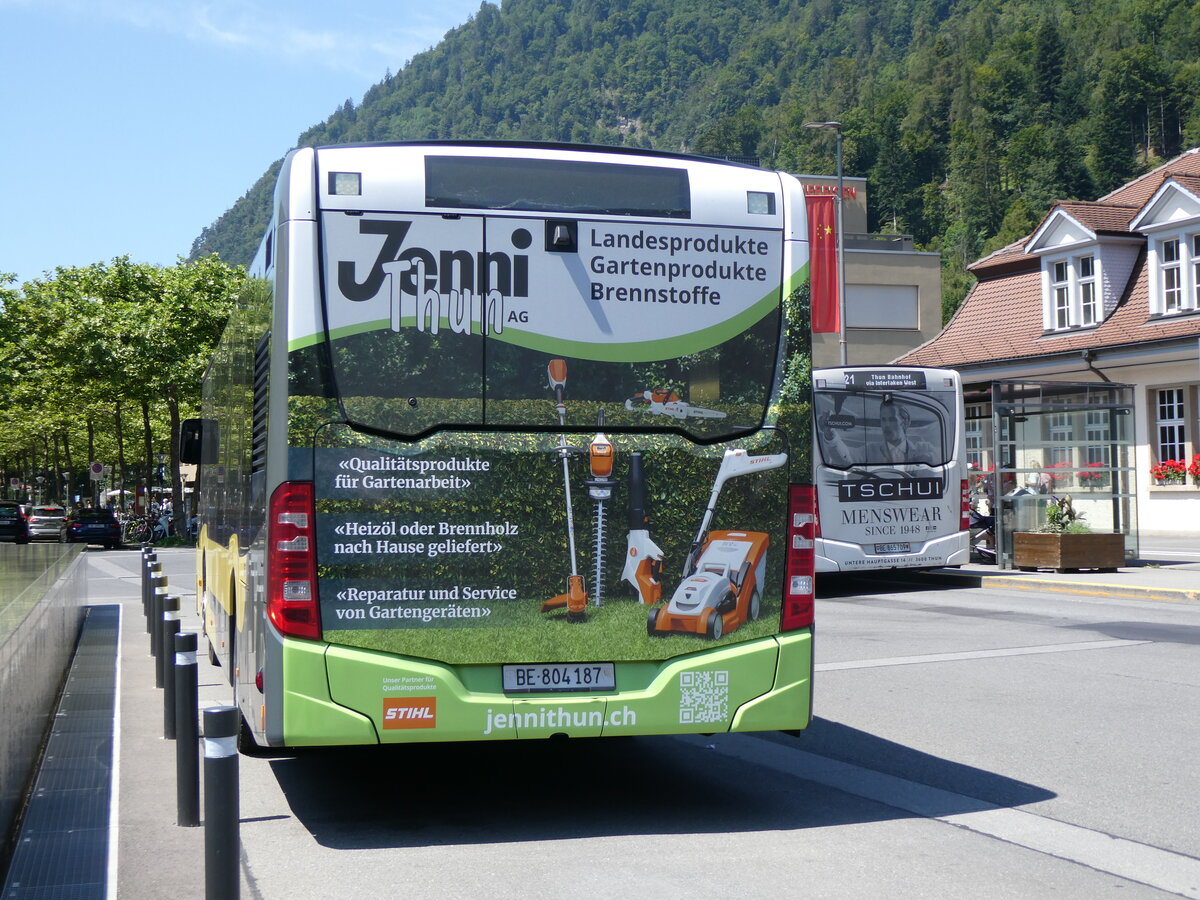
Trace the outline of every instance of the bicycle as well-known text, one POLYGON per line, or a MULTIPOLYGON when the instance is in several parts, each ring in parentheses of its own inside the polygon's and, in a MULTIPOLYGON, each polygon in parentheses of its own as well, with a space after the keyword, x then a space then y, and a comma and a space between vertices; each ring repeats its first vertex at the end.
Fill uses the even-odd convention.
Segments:
POLYGON ((124 538, 126 542, 139 544, 152 542, 154 527, 149 517, 144 516, 133 516, 127 519, 124 526, 124 538))

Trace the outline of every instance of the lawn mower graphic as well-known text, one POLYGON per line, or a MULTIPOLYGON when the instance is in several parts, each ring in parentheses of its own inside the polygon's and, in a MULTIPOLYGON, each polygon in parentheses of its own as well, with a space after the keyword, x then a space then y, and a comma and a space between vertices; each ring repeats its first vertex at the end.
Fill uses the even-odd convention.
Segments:
POLYGON ((716 640, 759 617, 769 539, 766 533, 743 531, 708 531, 719 494, 725 482, 730 478, 756 471, 764 471, 782 466, 787 460, 786 453, 752 456, 741 448, 725 451, 706 509, 683 570, 683 578, 667 605, 649 609, 646 630, 651 637, 673 632, 692 633, 716 640))

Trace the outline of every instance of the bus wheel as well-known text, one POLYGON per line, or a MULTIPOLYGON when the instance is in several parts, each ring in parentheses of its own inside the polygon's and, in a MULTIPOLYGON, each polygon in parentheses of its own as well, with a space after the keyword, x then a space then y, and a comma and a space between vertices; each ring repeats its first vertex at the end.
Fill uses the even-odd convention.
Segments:
POLYGON ((237 737, 237 749, 240 754, 253 758, 271 755, 272 749, 258 745, 243 715, 241 716, 239 729, 237 737))
POLYGON ((220 661, 217 655, 211 639, 206 637, 206 640, 208 648, 208 658, 211 665, 216 667, 220 667, 220 661))
POLYGON ((706 626, 707 637, 711 640, 719 640, 723 634, 723 620, 721 614, 713 608, 709 613, 706 626))

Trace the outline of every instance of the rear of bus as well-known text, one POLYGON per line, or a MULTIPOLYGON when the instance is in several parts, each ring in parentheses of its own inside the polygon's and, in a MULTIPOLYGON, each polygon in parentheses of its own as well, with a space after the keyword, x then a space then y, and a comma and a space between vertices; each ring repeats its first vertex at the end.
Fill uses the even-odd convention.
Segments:
POLYGON ((247 579, 249 616, 238 702, 259 745, 318 745, 805 728, 810 719, 812 656, 812 507, 808 404, 781 401, 779 381, 788 357, 808 351, 808 335, 785 328, 784 299, 806 277, 807 247, 801 185, 779 173, 686 157, 544 147, 460 145, 353 146, 297 150, 284 162, 275 202, 273 289, 265 526, 248 555, 262 554, 265 580, 247 579))
POLYGON ((960 377, 953 370, 883 366, 814 369, 813 380, 816 487, 819 501, 816 572, 858 572, 883 569, 958 566, 969 560, 969 500, 963 441, 964 408, 960 377))

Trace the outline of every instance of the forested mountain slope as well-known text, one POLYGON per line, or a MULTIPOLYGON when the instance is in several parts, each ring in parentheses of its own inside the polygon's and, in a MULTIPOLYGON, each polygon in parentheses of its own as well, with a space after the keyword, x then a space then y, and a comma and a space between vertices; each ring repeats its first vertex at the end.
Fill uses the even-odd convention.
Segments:
MULTIPOLYGON (((801 128, 804 121, 836 119, 844 123, 844 171, 870 179, 871 228, 912 233, 923 249, 942 249, 948 307, 966 291, 965 263, 1030 231, 1054 199, 1093 199, 1184 148, 1200 145, 1200 7, 1193 0, 570 0, 505 0, 500 7, 489 3, 437 45, 370 89, 357 107, 350 101, 298 137, 297 145, 383 140, 510 138, 619 144, 722 155, 759 157, 763 165, 797 172, 832 173, 833 136, 801 128)), ((218 252, 227 262, 248 263, 268 216, 274 163, 258 182, 194 242, 192 256, 218 252)))

